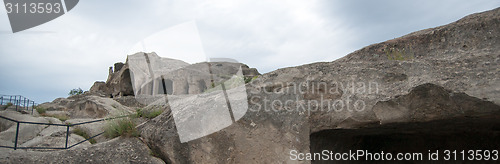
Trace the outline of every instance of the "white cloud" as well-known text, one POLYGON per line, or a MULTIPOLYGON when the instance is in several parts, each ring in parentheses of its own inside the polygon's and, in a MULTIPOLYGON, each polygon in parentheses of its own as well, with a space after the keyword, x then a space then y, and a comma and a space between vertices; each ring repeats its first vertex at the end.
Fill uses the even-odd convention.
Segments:
POLYGON ((156 52, 159 56, 164 57, 181 60, 192 64, 207 61, 199 35, 195 21, 191 21, 189 22, 183 23, 166 29, 156 33, 142 40, 133 46, 127 54, 133 54, 139 52, 156 52))
POLYGON ((352 35, 348 30, 341 26, 342 22, 336 22, 335 19, 330 17, 327 20, 316 12, 317 7, 315 1, 267 1, 262 2, 250 1, 209 1, 193 8, 200 9, 195 16, 200 26, 200 31, 204 46, 208 56, 213 57, 232 57, 253 67, 257 67, 260 71, 267 72, 282 67, 290 66, 319 61, 331 60, 342 56, 349 52, 348 44, 352 35))

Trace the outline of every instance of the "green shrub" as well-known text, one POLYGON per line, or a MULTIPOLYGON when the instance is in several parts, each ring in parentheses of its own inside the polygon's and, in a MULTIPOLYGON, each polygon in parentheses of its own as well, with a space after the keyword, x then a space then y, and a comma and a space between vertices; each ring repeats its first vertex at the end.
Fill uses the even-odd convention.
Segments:
POLYGON ((97 141, 93 138, 89 140, 88 139, 92 136, 89 136, 85 131, 80 128, 76 127, 73 131, 73 133, 79 135, 83 137, 89 141, 91 144, 95 144, 96 142, 97 141))
POLYGON ((248 83, 256 79, 257 79, 258 76, 253 76, 255 77, 244 77, 245 84, 246 83, 248 83))
POLYGON ((135 137, 139 136, 138 131, 137 133, 136 125, 133 120, 127 117, 125 118, 115 119, 107 122, 105 128, 104 135, 108 138, 114 138, 120 136, 131 137, 135 137))
POLYGON ((36 111, 40 114, 42 114, 46 113, 47 110, 46 109, 42 107, 37 106, 35 107, 36 111))
POLYGON ((78 89, 72 89, 68 94, 69 96, 78 95, 82 94, 83 92, 84 91, 80 88, 76 88, 78 89))

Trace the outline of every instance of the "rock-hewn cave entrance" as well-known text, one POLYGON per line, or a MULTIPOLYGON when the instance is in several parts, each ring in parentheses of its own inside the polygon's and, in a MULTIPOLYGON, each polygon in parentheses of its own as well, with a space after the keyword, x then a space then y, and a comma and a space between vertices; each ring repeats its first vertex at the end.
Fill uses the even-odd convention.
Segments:
POLYGON ((161 88, 164 89, 158 93, 160 93, 169 94, 167 95, 172 95, 173 91, 173 81, 169 79, 164 79, 163 76, 161 80, 162 86, 161 88))
MULTIPOLYGON (((399 123, 359 129, 326 130, 314 133, 310 135, 311 149, 311 153, 320 153, 324 150, 329 150, 335 153, 348 153, 349 151, 364 150, 373 153, 379 153, 382 151, 385 153, 391 153, 394 159, 397 153, 422 153, 425 162, 428 158, 429 151, 434 152, 439 151, 439 159, 438 163, 455 163, 458 161, 444 161, 445 150, 457 150, 457 158, 462 158, 459 151, 466 150, 465 159, 468 155, 467 150, 500 150, 500 118, 491 116, 488 118, 466 118, 451 120, 445 120, 420 123, 399 123)), ((368 161, 342 161, 339 163, 365 163, 368 161)), ((330 161, 312 161, 312 163, 333 163, 330 161)), ((395 161, 398 162, 421 163, 422 161, 395 161)), ((484 160, 486 153, 482 154, 484 160)), ((492 154, 491 151, 489 154, 491 159, 492 154)), ((332 162, 338 163, 339 161, 332 162)))

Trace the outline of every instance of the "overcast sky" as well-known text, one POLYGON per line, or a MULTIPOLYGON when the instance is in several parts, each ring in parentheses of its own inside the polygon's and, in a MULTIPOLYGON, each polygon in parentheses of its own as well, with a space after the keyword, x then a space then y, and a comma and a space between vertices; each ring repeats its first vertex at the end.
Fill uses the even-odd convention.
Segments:
POLYGON ((365 46, 391 39, 419 30, 447 24, 473 13, 489 10, 500 7, 500 1, 496 0, 445 0, 441 1, 431 0, 408 1, 394 0, 371 1, 367 0, 347 0, 343 1, 321 0, 291 0, 269 1, 245 0, 171 1, 163 0, 153 1, 127 0, 113 1, 81 0, 75 8, 61 17, 39 26, 18 33, 12 34, 5 8, 0 8, 0 94, 8 94, 23 95, 40 103, 67 96, 69 90, 80 87, 85 90, 89 89, 94 81, 106 81, 109 66, 117 62, 124 62, 131 48, 140 41, 158 32, 186 22, 195 22, 206 57, 217 57, 232 58, 256 68, 263 74, 280 68, 294 66, 315 62, 335 60, 365 46))

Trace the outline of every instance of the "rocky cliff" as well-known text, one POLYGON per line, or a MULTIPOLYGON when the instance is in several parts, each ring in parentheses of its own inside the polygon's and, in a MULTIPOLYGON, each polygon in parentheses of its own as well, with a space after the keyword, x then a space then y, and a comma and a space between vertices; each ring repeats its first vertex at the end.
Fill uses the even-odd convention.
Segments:
POLYGON ((451 24, 417 32, 398 38, 366 47, 333 62, 315 63, 296 67, 280 69, 263 75, 247 85, 249 109, 243 118, 225 129, 202 138, 184 143, 180 143, 172 113, 165 113, 141 126, 141 135, 154 151, 158 152, 165 161, 175 163, 219 162, 236 163, 271 163, 282 162, 289 163, 310 161, 291 161, 290 154, 292 150, 303 153, 318 152, 322 150, 335 150, 339 152, 346 150, 360 148, 372 151, 383 150, 387 152, 402 152, 406 150, 426 153, 430 149, 454 148, 459 149, 495 149, 499 146, 500 76, 500 45, 500 8, 490 11, 471 15, 451 24), (406 143, 414 147, 405 149, 406 143))

